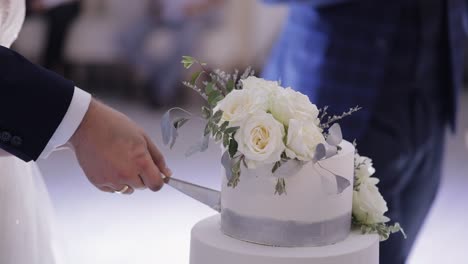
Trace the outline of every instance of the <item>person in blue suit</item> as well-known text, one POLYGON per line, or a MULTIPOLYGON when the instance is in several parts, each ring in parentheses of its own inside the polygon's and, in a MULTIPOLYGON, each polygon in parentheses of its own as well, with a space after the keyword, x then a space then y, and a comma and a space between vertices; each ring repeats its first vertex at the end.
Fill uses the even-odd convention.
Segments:
POLYGON ((462 83, 463 61, 463 46, 465 37, 467 5, 466 0, 396 0, 392 1, 364 0, 269 0, 265 2, 290 3, 290 13, 264 72, 264 78, 279 79, 284 86, 289 86, 308 95, 312 101, 320 107, 327 106, 337 114, 357 105, 363 109, 340 123, 348 140, 357 140, 360 153, 373 159, 380 180, 379 187, 389 206, 388 216, 403 226, 408 236, 406 240, 397 235, 391 236, 388 241, 381 243, 380 264, 392 264, 405 263, 420 229, 434 200, 440 183, 445 131, 448 125, 454 129, 458 94, 462 83))

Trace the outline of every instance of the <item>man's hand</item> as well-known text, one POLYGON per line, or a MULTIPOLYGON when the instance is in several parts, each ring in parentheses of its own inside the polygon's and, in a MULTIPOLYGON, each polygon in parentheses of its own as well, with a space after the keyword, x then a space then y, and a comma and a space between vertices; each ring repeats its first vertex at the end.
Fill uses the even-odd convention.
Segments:
POLYGON ((142 189, 146 187, 154 191, 160 190, 164 183, 162 173, 166 176, 171 176, 171 171, 166 165, 163 155, 139 127, 124 115, 92 99, 88 111, 78 129, 70 140, 70 142, 74 149, 80 165, 84 171, 91 183, 102 191, 113 192, 124 189, 127 184, 130 188, 124 193, 130 194, 136 189, 142 189))

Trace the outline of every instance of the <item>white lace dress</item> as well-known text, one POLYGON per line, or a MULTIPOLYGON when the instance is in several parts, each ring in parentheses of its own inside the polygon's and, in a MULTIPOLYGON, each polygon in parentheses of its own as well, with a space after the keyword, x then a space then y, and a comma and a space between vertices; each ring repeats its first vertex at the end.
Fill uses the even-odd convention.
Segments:
MULTIPOLYGON (((26 163, 0 149, 0 264, 57 264, 62 258, 52 231, 52 206, 43 180, 35 162, 26 163)), ((16 38, 24 20, 25 8, 24 0, 0 0, 0 45, 9 47, 16 38)))

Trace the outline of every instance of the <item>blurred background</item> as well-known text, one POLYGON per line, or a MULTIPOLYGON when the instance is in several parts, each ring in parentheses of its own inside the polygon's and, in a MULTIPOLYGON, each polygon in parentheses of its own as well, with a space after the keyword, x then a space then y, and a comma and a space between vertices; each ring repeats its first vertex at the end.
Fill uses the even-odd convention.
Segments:
MULTIPOLYGON (((128 115, 146 130, 166 154, 168 162, 177 177, 218 189, 220 185, 219 149, 212 144, 208 151, 188 159, 184 158, 185 146, 197 140, 200 136, 189 131, 201 131, 203 124, 192 122, 173 151, 162 147, 159 124, 163 112, 171 106, 185 106, 195 110, 202 103, 196 94, 181 86, 181 81, 189 77, 180 63, 181 55, 191 55, 207 63, 212 68, 220 68, 227 71, 237 68, 242 70, 250 65, 260 72, 287 13, 286 6, 267 5, 255 0, 74 0, 30 0, 27 20, 14 48, 26 57, 75 81, 76 85, 128 115)), ((200 220, 215 213, 166 186, 160 193, 139 192, 129 196, 112 195, 100 192, 89 184, 70 151, 61 151, 40 163, 56 211, 59 239, 58 247, 64 250, 65 263, 77 264, 162 263, 188 263, 191 226, 200 220)), ((443 179, 439 195, 429 216, 409 261, 414 264, 441 263, 467 263, 463 253, 468 245, 467 208, 468 193, 465 189, 468 185, 468 94, 466 88, 461 97, 458 131, 454 134, 448 134, 443 179)))
POLYGON ((259 70, 267 57, 271 46, 280 28, 287 11, 283 6, 265 6, 254 0, 233 1, 217 0, 135 0, 130 2, 125 0, 29 0, 29 14, 19 38, 14 45, 15 49, 30 59, 62 74, 75 81, 78 86, 91 92, 140 102, 149 106, 158 107, 186 103, 193 96, 179 85, 187 73, 180 63, 182 55, 190 55, 199 58, 213 68, 222 68, 226 70, 251 66, 259 70))

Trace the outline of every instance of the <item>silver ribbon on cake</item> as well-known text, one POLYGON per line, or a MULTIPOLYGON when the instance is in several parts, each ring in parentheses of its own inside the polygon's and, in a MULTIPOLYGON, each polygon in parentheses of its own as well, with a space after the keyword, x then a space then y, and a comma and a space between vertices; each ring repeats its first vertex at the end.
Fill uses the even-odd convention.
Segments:
POLYGON ((320 246, 333 244, 343 240, 347 237, 351 229, 351 212, 339 217, 329 220, 318 222, 309 223, 296 221, 288 221, 264 218, 260 218, 241 215, 231 210, 223 208, 221 214, 221 229, 223 233, 234 238, 245 241, 270 246, 293 247, 320 246))
MULTIPOLYGON (((334 176, 334 180, 336 184, 336 194, 340 194, 347 188, 352 184, 347 178, 337 174, 336 173, 321 166, 320 161, 334 156, 338 153, 339 149, 339 145, 343 139, 340 125, 336 123, 330 127, 328 131, 328 135, 325 143, 321 143, 317 145, 316 150, 313 161, 316 164, 321 168, 334 176)), ((328 185, 329 181, 323 173, 320 173, 322 180, 322 184, 326 190, 329 189, 327 185, 328 185)))

